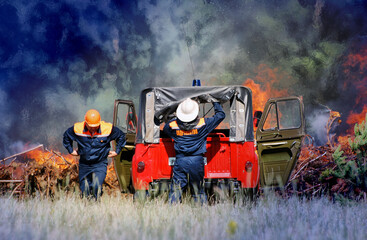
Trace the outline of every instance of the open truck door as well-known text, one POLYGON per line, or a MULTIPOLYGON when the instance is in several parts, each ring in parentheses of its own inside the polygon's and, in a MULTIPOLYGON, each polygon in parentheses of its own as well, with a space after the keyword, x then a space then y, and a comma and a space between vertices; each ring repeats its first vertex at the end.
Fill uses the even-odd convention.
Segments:
POLYGON ((114 158, 114 166, 115 170, 119 183, 121 192, 131 192, 133 191, 131 179, 131 164, 133 156, 135 152, 135 140, 137 124, 137 119, 134 105, 132 101, 128 100, 115 100, 114 106, 113 125, 117 127, 125 133, 126 141, 126 145, 122 150, 119 155, 114 158))
POLYGON ((266 104, 256 132, 257 149, 260 166, 260 183, 262 187, 281 187, 285 185, 289 179, 291 173, 295 166, 299 156, 301 148, 301 142, 305 132, 304 109, 302 99, 297 97, 286 97, 284 98, 277 98, 269 99, 266 104))

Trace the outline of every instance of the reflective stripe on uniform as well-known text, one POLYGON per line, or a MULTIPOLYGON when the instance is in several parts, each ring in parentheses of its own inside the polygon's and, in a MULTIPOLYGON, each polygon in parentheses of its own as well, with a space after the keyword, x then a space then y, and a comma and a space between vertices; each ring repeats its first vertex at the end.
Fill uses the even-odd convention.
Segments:
POLYGON ((203 118, 202 117, 199 121, 199 122, 195 128, 197 128, 197 129, 205 125, 205 119, 203 118))
MULTIPOLYGON (((176 120, 169 123, 170 128, 175 130, 180 129, 176 120)), ((201 127, 205 125, 205 120, 204 118, 200 118, 199 122, 198 123, 194 128, 195 129, 201 128, 201 127)))
MULTIPOLYGON (((110 135, 111 134, 113 125, 110 123, 106 123, 108 122, 101 121, 100 123, 100 127, 98 131, 93 137, 106 137, 110 135)), ((89 131, 84 131, 85 129, 85 121, 81 122, 79 122, 74 124, 74 132, 76 135, 86 137, 91 136, 89 133, 89 131)))
POLYGON ((178 121, 171 121, 173 122, 169 123, 169 125, 171 128, 172 129, 179 129, 177 122, 178 121))

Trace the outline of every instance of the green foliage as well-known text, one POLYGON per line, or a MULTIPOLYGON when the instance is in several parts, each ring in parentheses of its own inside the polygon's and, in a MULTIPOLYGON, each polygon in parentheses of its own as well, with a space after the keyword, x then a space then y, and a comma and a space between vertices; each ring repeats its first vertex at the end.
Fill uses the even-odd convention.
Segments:
POLYGON ((332 170, 328 168, 326 170, 321 173, 320 177, 320 181, 322 181, 326 180, 326 178, 330 177, 332 174, 332 170))
POLYGON ((328 41, 324 41, 320 43, 319 46, 324 54, 329 57, 326 60, 330 62, 331 65, 334 61, 333 60, 341 55, 345 49, 345 46, 342 44, 336 42, 328 41))
MULTIPOLYGON (((342 182, 348 185, 348 190, 344 192, 345 197, 354 198, 358 198, 367 192, 367 167, 366 163, 367 157, 367 114, 366 119, 360 124, 356 124, 354 129, 355 135, 355 139, 349 139, 349 143, 352 150, 356 155, 356 156, 349 159, 344 155, 344 151, 341 150, 340 144, 335 151, 332 156, 336 165, 336 169, 328 169, 323 172, 320 177, 321 180, 325 180, 327 177, 332 176, 342 180, 342 182)), ((344 185, 338 182, 339 187, 345 189, 345 185, 344 185)), ((340 191, 335 187, 336 192, 340 191)))
POLYGON ((355 136, 354 140, 349 139, 349 143, 352 150, 352 151, 356 153, 356 158, 357 156, 356 162, 358 174, 357 181, 358 186, 362 187, 363 191, 366 192, 367 190, 367 163, 366 165, 367 159, 367 113, 365 119, 362 123, 359 124, 357 123, 354 128, 355 136))
POLYGON ((333 64, 338 57, 343 53, 344 47, 340 44, 324 41, 315 46, 315 48, 308 51, 309 54, 305 56, 292 58, 294 60, 290 63, 293 69, 295 69, 298 74, 303 77, 308 77, 309 81, 313 81, 318 82, 320 77, 321 77, 332 68, 333 64))
POLYGON ((349 139, 349 143, 352 150, 357 153, 357 159, 361 161, 366 162, 367 152, 367 113, 364 121, 360 124, 357 123, 354 128, 355 136, 354 142, 353 140, 349 139))
POLYGON ((332 155, 337 167, 336 169, 332 171, 332 173, 335 177, 344 179, 348 179, 354 182, 358 176, 358 172, 356 164, 354 160, 349 161, 345 161, 346 157, 343 156, 344 152, 345 151, 340 150, 341 146, 339 145, 338 147, 332 155))
POLYGON ((227 72, 223 73, 220 77, 220 81, 222 82, 222 84, 226 85, 230 85, 232 83, 236 81, 236 79, 234 79, 235 76, 229 72, 227 72))

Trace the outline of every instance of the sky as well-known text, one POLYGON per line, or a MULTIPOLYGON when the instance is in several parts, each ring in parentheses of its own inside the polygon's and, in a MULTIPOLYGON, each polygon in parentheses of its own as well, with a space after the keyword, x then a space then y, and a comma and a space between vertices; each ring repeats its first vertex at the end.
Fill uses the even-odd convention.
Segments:
POLYGON ((364 116, 367 112, 367 2, 360 0, 192 0, 133 0, 129 1, 107 0, 61 0, 57 1, 19 0, 0 0, 0 121, 0 159, 35 145, 43 144, 47 147, 66 152, 62 145, 62 133, 76 122, 82 121, 86 111, 91 108, 99 109, 103 120, 111 122, 113 114, 113 103, 115 99, 131 99, 138 106, 140 92, 146 87, 173 86, 190 86, 194 78, 201 79, 202 85, 245 85, 250 82, 257 84, 264 91, 270 92, 272 98, 283 94, 302 96, 306 107, 307 131, 320 145, 326 142, 325 127, 330 109, 340 112, 342 123, 334 129, 335 134, 345 135, 357 121, 350 116, 364 116))

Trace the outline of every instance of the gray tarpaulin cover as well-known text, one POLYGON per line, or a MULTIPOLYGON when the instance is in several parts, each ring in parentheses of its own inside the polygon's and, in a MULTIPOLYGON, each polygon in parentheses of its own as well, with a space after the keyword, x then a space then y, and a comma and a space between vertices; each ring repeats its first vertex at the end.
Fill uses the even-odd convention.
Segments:
POLYGON ((174 114, 178 105, 187 98, 200 99, 200 96, 208 95, 212 98, 222 103, 230 101, 230 116, 226 116, 226 118, 230 117, 230 126, 229 133, 230 141, 235 142, 254 141, 253 127, 252 106, 252 94, 249 88, 242 86, 203 86, 199 87, 161 87, 147 88, 141 92, 138 120, 138 129, 136 143, 159 143, 160 130, 158 125, 170 119, 174 114))

